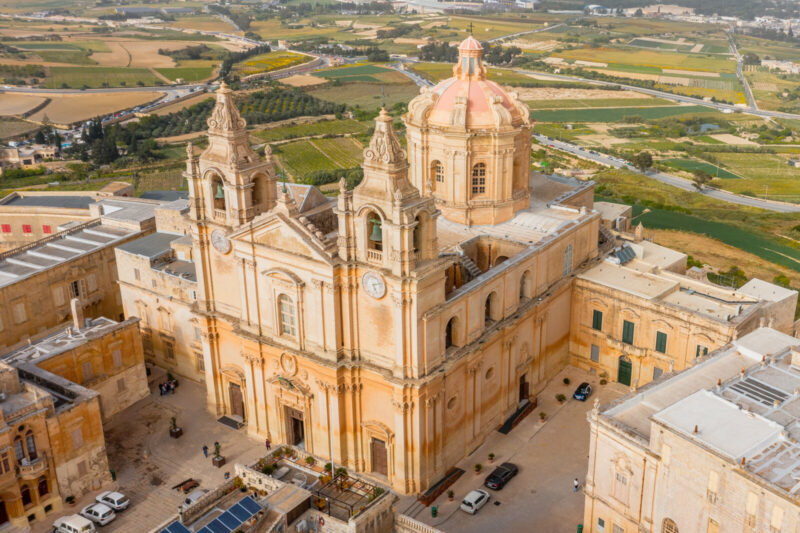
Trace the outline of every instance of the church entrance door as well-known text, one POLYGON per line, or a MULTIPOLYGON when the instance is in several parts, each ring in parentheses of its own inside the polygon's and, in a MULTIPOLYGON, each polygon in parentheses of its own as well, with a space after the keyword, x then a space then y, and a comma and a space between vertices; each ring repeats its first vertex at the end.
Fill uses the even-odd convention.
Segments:
POLYGON ((523 402, 529 398, 529 384, 527 381, 527 374, 523 374, 519 380, 519 402, 523 402))
POLYGON ((387 476, 388 474, 388 465, 386 445, 383 441, 373 438, 371 442, 372 472, 387 476))
POLYGON ((234 383, 229 383, 229 395, 231 415, 235 417, 238 417, 244 421, 244 415, 243 398, 240 386, 234 383))
POLYGON ((287 439, 290 444, 304 448, 304 441, 305 437, 304 432, 304 416, 302 412, 296 409, 286 406, 285 410, 287 439))

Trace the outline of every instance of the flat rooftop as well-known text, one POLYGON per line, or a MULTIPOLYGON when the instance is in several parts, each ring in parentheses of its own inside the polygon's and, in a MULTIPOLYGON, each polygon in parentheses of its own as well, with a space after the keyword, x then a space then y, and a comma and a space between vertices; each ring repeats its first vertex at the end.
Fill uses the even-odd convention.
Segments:
POLYGON ((164 232, 156 232, 146 236, 123 244, 116 248, 120 250, 132 254, 146 257, 152 260, 171 251, 171 243, 184 235, 164 232))
POLYGON ((26 246, 11 250, 0 255, 0 287, 7 286, 44 271, 58 265, 78 258, 106 247, 112 246, 129 237, 139 232, 114 226, 97 221, 79 229, 58 234, 55 238, 41 244, 34 243, 30 248, 26 246))
POLYGON ((45 196, 41 195, 25 195, 23 196, 15 195, 4 202, 0 203, 3 206, 26 207, 47 207, 77 209, 87 209, 88 211, 89 206, 96 203, 96 198, 92 196, 66 195, 49 195, 45 196))
MULTIPOLYGON (((655 425, 662 426, 736 464, 746 459, 745 468, 753 474, 794 496, 800 495, 800 367, 792 364, 794 347, 800 347, 800 340, 769 328, 760 328, 706 357, 693 367, 680 373, 660 379, 641 389, 637 394, 622 399, 603 411, 602 416, 628 427, 645 439, 649 439, 655 425)), ((800 365, 800 350, 794 353, 796 365, 800 365)))

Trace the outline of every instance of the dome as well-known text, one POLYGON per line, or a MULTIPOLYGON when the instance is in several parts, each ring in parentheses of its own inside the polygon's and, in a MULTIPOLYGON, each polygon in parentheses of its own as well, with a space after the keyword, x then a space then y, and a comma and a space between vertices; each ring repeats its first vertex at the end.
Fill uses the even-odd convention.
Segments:
POLYGON ((515 94, 510 94, 496 83, 486 78, 486 66, 482 63, 483 46, 472 35, 459 44, 459 61, 454 67, 454 77, 444 80, 430 90, 436 99, 427 116, 428 125, 443 127, 460 126, 469 129, 496 129, 503 126, 516 127, 529 122, 527 106, 518 100, 515 94))

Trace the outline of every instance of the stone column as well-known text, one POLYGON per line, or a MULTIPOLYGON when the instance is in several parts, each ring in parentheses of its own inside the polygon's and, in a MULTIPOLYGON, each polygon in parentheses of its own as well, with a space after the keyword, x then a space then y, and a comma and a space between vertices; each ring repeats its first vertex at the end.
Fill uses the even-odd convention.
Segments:
POLYGON ((395 337, 395 363, 393 373, 396 377, 406 377, 408 369, 405 360, 404 337, 404 324, 405 306, 406 300, 402 293, 396 291, 391 294, 393 305, 393 321, 395 337))

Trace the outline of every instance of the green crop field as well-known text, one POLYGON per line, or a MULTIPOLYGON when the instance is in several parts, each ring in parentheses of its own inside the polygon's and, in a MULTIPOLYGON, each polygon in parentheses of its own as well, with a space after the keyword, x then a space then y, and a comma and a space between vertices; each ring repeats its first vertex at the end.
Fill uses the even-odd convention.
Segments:
POLYGON ((643 213, 644 207, 640 205, 634 205, 633 214, 637 221, 641 221, 646 228, 661 229, 670 229, 703 234, 745 251, 752 253, 768 261, 778 264, 796 271, 800 271, 800 250, 785 245, 774 239, 730 225, 682 213, 657 209, 650 209, 648 213, 643 213))
POLYGON ((364 133, 370 124, 350 119, 343 120, 329 120, 306 124, 302 124, 264 129, 253 133, 253 135, 266 142, 270 142, 301 137, 320 135, 330 135, 355 134, 364 133))
POLYGON ((299 181, 308 173, 319 170, 328 170, 346 168, 353 168, 361 162, 360 154, 363 149, 358 142, 351 138, 334 138, 332 139, 325 139, 305 140, 282 145, 275 152, 295 181, 299 181))
POLYGON ((342 79, 342 81, 347 81, 342 78, 350 78, 354 76, 360 76, 390 72, 391 70, 383 67, 369 64, 365 65, 361 65, 341 67, 325 70, 318 71, 313 74, 315 76, 330 79, 342 79))
POLYGON ((553 55, 570 60, 580 60, 596 62, 613 63, 636 66, 717 72, 735 72, 736 66, 735 61, 712 56, 707 57, 699 54, 688 54, 650 50, 636 50, 617 48, 603 47, 599 48, 581 48, 561 51, 553 55))
POLYGON ((694 42, 690 44, 686 43, 667 43, 638 38, 637 38, 627 43, 632 46, 662 50, 667 51, 674 51, 687 52, 694 46, 694 42))
POLYGON ((384 100, 389 108, 397 103, 407 104, 414 96, 419 95, 419 88, 409 80, 406 84, 358 83, 344 83, 340 86, 323 86, 306 90, 307 93, 326 101, 360 107, 364 109, 377 109, 384 100))
MULTIPOLYGON (((767 180, 777 178, 783 178, 800 179, 800 169, 788 165, 786 159, 777 155, 770 154, 724 153, 713 154, 720 162, 737 173, 744 177, 767 180)), ((798 189, 800 189, 800 183, 798 183, 798 189)))
POLYGON ((238 63, 234 66, 234 71, 242 75, 250 75, 282 69, 310 61, 312 58, 304 54, 300 54, 286 51, 274 51, 250 58, 245 61, 238 63))
POLYGON ((596 99, 562 99, 525 101, 532 110, 556 109, 600 108, 639 107, 655 107, 662 106, 677 105, 670 101, 658 98, 618 98, 596 99))
POLYGON ((702 161, 675 158, 661 161, 666 165, 677 169, 692 172, 696 170, 704 171, 715 178, 728 179, 740 179, 741 177, 715 165, 702 161))
POLYGON ((177 67, 175 68, 161 68, 155 69, 156 71, 170 80, 174 81, 180 78, 187 82, 192 82, 201 81, 211 77, 212 71, 212 67, 177 67))
POLYGON ((619 122, 626 117, 637 116, 646 119, 657 119, 681 115, 712 112, 708 108, 701 106, 674 106, 653 107, 615 108, 550 110, 535 112, 535 117, 538 122, 619 122))
POLYGON ((61 88, 63 83, 72 88, 80 88, 84 86, 91 88, 101 88, 106 81, 110 87, 135 86, 140 81, 146 86, 152 86, 162 82, 146 68, 102 67, 49 67, 50 74, 45 83, 45 88, 61 88))
POLYGON ((8 42, 10 43, 3 43, 22 50, 62 50, 60 51, 69 50, 81 50, 80 47, 70 43, 54 42, 28 43, 8 42))

